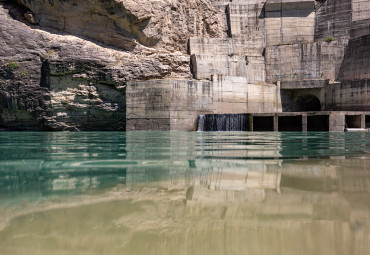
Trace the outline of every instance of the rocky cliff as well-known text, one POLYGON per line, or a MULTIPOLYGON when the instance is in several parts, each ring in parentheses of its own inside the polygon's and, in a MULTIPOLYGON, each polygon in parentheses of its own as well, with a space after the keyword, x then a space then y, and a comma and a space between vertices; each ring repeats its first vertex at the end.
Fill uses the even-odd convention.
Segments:
POLYGON ((221 17, 222 11, 212 6, 209 0, 158 0, 154 1, 134 0, 83 1, 79 0, 20 0, 18 1, 0 1, 0 129, 31 130, 125 130, 125 86, 127 81, 170 78, 191 78, 190 65, 190 57, 187 53, 187 39, 192 36, 209 37, 226 37, 226 21, 221 17))

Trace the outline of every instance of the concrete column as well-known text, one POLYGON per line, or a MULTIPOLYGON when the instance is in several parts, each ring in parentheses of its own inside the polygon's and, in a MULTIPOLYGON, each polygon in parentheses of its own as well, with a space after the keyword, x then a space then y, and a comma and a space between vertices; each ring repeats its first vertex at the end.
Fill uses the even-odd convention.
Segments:
POLYGON ((274 124, 274 131, 279 131, 278 126, 278 114, 275 114, 273 118, 274 124))
POLYGON ((302 114, 302 132, 307 132, 307 115, 306 114, 302 114))
POLYGON ((249 131, 254 131, 253 118, 253 114, 250 114, 249 117, 249 131))
POLYGON ((275 112, 282 112, 282 107, 281 96, 280 92, 281 90, 281 82, 279 81, 277 81, 276 92, 276 96, 275 100, 276 100, 275 112))
POLYGON ((361 114, 361 128, 364 129, 366 128, 366 123, 365 114, 361 114))
POLYGON ((345 126, 345 115, 343 114, 333 114, 333 113, 329 115, 329 131, 335 131, 344 132, 345 126))

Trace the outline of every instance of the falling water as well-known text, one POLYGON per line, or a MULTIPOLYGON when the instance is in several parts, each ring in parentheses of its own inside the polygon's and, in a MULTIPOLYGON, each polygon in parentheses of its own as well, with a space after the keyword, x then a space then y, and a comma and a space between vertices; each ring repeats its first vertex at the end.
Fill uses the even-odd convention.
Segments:
POLYGON ((249 114, 211 114, 207 115, 200 115, 198 123, 198 131, 249 131, 249 114))
POLYGON ((204 131, 205 121, 205 115, 199 115, 198 124, 197 131, 204 131))

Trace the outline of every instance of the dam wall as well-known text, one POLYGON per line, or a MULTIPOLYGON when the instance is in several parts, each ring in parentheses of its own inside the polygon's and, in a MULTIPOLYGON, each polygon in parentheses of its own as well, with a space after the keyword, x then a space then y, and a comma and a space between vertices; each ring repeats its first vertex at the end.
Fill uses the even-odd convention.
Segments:
POLYGON ((340 70, 338 76, 338 80, 343 81, 357 80, 366 79, 370 79, 370 34, 363 36, 351 39, 350 39, 345 51, 343 60, 341 64, 340 70))
POLYGON ((240 113, 253 112, 277 112, 281 111, 280 92, 279 86, 268 84, 248 84, 246 77, 239 77, 223 76, 213 76, 211 81, 173 80, 157 80, 129 82, 126 89, 126 99, 127 113, 126 131, 141 130, 162 131, 173 130, 188 131, 195 130, 197 124, 198 116, 204 114, 240 113))
POLYGON ((316 11, 315 26, 315 41, 323 41, 328 38, 332 38, 336 40, 349 40, 350 36, 352 16, 351 0, 329 0, 324 2, 320 8, 316 11))
POLYGON ((298 85, 301 81, 308 80, 335 80, 339 74, 340 68, 342 63, 345 50, 345 44, 338 42, 315 42, 317 43, 312 43, 272 46, 266 48, 266 81, 271 83, 279 81, 297 81, 298 85))
MULTIPOLYGON (((309 0, 272 0, 236 1, 212 1, 212 5, 222 10, 225 14, 228 37, 210 38, 190 37, 188 45, 191 71, 195 80, 175 80, 129 82, 127 88, 127 130, 194 130, 197 116, 202 114, 232 118, 236 114, 252 114, 256 124, 256 130, 285 131, 295 129, 295 125, 301 127, 296 130, 344 131, 347 116, 366 116, 355 111, 370 111, 368 83, 370 76, 370 25, 369 2, 362 0, 315 1, 309 0), (347 111, 337 113, 328 111, 347 111), (162 92, 163 98, 158 97, 162 92), (273 112, 280 116, 271 115, 273 112)), ((365 117, 361 117, 362 128, 365 117)))
POLYGON ((327 110, 344 111, 352 110, 363 111, 369 111, 370 107, 370 79, 361 79, 363 80, 349 81, 344 81, 340 83, 336 83, 328 85, 325 89, 325 107, 327 110))
POLYGON ((265 5, 265 26, 266 42, 267 46, 277 45, 286 43, 309 42, 314 42, 315 20, 315 1, 267 1, 265 5))

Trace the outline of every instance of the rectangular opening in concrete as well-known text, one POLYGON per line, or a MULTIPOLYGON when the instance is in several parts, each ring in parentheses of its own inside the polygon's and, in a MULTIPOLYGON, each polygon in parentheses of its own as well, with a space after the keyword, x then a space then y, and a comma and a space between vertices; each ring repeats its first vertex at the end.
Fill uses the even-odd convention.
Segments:
POLYGON ((253 131, 274 131, 274 117, 272 116, 253 116, 253 131))
POLYGON ((318 115, 316 116, 307 116, 307 131, 329 131, 329 115, 318 115))
POLYGON ((365 118, 365 128, 370 128, 370 115, 366 115, 365 118))
POLYGON ((279 116, 278 121, 278 130, 281 131, 302 131, 302 116, 300 115, 296 116, 279 116))
POLYGON ((346 115, 345 118, 345 122, 346 128, 361 128, 361 115, 346 115))

